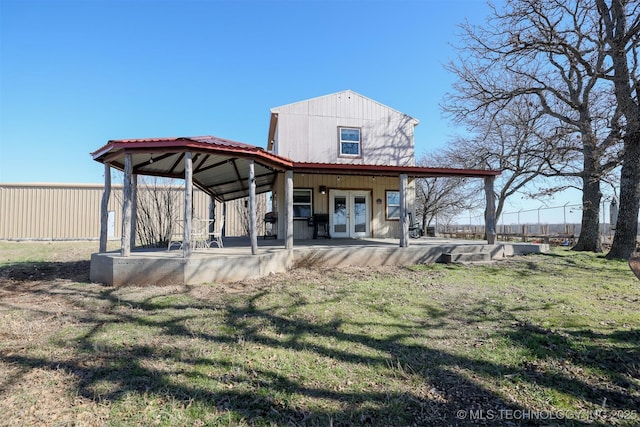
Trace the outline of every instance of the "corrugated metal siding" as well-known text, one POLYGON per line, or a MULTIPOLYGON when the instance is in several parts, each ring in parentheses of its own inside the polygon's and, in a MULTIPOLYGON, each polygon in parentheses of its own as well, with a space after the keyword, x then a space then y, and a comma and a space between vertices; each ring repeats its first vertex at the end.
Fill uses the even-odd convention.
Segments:
POLYGON ((352 163, 406 166, 415 164, 413 139, 415 122, 412 118, 363 96, 348 91, 291 104, 278 108, 277 153, 297 161, 307 162, 352 163), (362 158, 342 158, 338 156, 338 126, 356 127, 362 129, 362 158))
MULTIPOLYGON (((100 210, 104 186, 96 184, 0 184, 0 240, 90 240, 99 239, 100 231, 100 210)), ((236 236, 245 235, 246 223, 239 215, 245 208, 245 198, 226 203, 225 231, 227 236, 236 236)), ((122 202, 123 194, 121 185, 113 185, 108 207, 115 215, 115 235, 109 238, 119 239, 121 235, 122 221, 122 202)), ((194 190, 194 216, 201 218, 209 218, 209 197, 201 190, 194 190)), ((183 211, 183 188, 175 187, 170 190, 174 192, 180 215, 183 211)), ((258 206, 267 204, 267 194, 257 195, 258 206)), ((145 186, 138 184, 139 201, 144 200, 145 186)), ((222 204, 216 202, 216 216, 221 217, 224 208, 222 204)))
MULTIPOLYGON (((330 190, 358 190, 371 191, 371 227, 372 237, 385 238, 400 238, 399 221, 395 220, 387 221, 385 217, 386 190, 399 191, 399 178, 387 177, 359 176, 320 175, 312 174, 294 174, 294 188, 313 189, 313 213, 329 213, 329 193, 323 195, 318 192, 321 185, 325 186, 330 190), (377 198, 381 200, 380 204, 376 203, 377 198)), ((275 185, 275 190, 277 201, 278 218, 284 219, 284 182, 283 175, 279 175, 275 185)), ((312 239, 313 230, 304 220, 294 220, 294 239, 312 239)), ((415 203, 415 186, 414 181, 410 180, 407 191, 409 211, 413 213, 413 207, 415 203)), ((283 220, 278 222, 278 235, 283 237, 285 225, 283 220)))
MULTIPOLYGON (((0 189, 0 239, 41 239, 54 240, 77 239, 94 239, 99 238, 100 207, 102 195, 102 186, 96 185, 41 184, 1 184, 0 189)), ((110 205, 110 210, 116 210, 113 201, 110 205)))

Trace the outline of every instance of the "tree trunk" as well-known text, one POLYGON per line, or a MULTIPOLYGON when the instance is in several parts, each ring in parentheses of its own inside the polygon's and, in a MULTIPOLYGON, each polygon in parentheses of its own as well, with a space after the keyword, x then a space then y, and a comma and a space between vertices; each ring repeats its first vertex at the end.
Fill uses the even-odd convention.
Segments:
POLYGON ((620 188, 620 199, 617 225, 611 250, 607 255, 607 259, 629 259, 637 247, 638 217, 640 206, 640 131, 628 135, 628 139, 625 142, 625 151, 623 157, 623 163, 621 171, 620 188))
POLYGON ((585 150, 584 172, 583 177, 582 206, 582 218, 581 229, 578 241, 571 250, 580 251, 602 252, 600 241, 599 224, 599 208, 602 195, 600 188, 600 177, 597 173, 594 162, 590 157, 591 150, 585 150))

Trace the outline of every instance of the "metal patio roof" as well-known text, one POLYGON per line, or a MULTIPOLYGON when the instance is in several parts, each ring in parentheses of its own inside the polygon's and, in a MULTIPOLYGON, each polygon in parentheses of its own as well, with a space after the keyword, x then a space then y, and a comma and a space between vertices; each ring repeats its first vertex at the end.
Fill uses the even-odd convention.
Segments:
POLYGON ((472 169, 436 168, 413 166, 403 166, 352 164, 315 163, 295 162, 256 146, 211 136, 193 137, 149 138, 140 139, 112 140, 91 154, 94 160, 124 171, 124 154, 131 153, 133 161, 133 173, 136 174, 184 179, 184 156, 186 152, 192 152, 193 180, 195 186, 221 202, 249 196, 248 184, 249 162, 253 159, 257 194, 272 190, 277 173, 292 169, 294 173, 390 176, 405 174, 413 178, 424 177, 468 177, 481 178, 499 175, 501 171, 472 169))
POLYGON ((124 154, 131 153, 133 161, 133 173, 136 174, 184 179, 184 156, 186 152, 192 152, 193 172, 193 181, 195 186, 220 201, 226 201, 248 196, 249 192, 248 182, 249 162, 253 159, 256 187, 256 194, 270 191, 277 173, 292 168, 291 160, 274 155, 259 147, 212 136, 202 136, 198 137, 184 137, 111 140, 105 145, 91 154, 94 160, 124 171, 124 154))

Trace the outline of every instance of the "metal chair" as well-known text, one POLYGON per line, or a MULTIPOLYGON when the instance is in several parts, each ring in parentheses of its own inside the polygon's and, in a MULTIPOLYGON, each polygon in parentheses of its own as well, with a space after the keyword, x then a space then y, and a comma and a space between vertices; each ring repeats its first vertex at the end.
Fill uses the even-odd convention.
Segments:
POLYGON ((220 218, 215 218, 214 225, 214 229, 209 232, 208 244, 209 248, 214 242, 219 248, 223 248, 224 246, 223 244, 222 233, 224 225, 224 215, 221 215, 220 218))
POLYGON ((169 235, 167 251, 171 250, 173 245, 176 244, 178 245, 178 249, 182 249, 183 245, 184 233, 184 225, 182 221, 178 221, 171 224, 171 231, 169 235))
POLYGON ((195 217, 192 221, 191 244, 194 249, 203 249, 209 247, 209 222, 210 221, 195 217))

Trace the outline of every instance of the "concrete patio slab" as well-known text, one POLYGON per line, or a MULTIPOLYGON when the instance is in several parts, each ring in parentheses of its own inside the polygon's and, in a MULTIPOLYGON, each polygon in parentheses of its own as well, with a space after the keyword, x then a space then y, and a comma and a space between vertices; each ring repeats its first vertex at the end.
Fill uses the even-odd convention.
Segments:
POLYGON ((445 253, 487 254, 491 260, 519 254, 547 252, 549 247, 543 244, 501 243, 489 246, 484 241, 431 238, 424 237, 417 239, 411 239, 409 247, 400 248, 398 239, 326 239, 295 241, 293 250, 285 250, 283 240, 259 239, 257 254, 252 256, 248 238, 225 238, 224 248, 195 249, 190 257, 184 259, 182 250, 148 249, 135 249, 128 258, 121 256, 119 251, 93 254, 91 260, 90 279, 94 282, 117 286, 222 283, 262 277, 270 274, 283 272, 296 267, 333 267, 354 266, 409 265, 443 262, 445 253))

